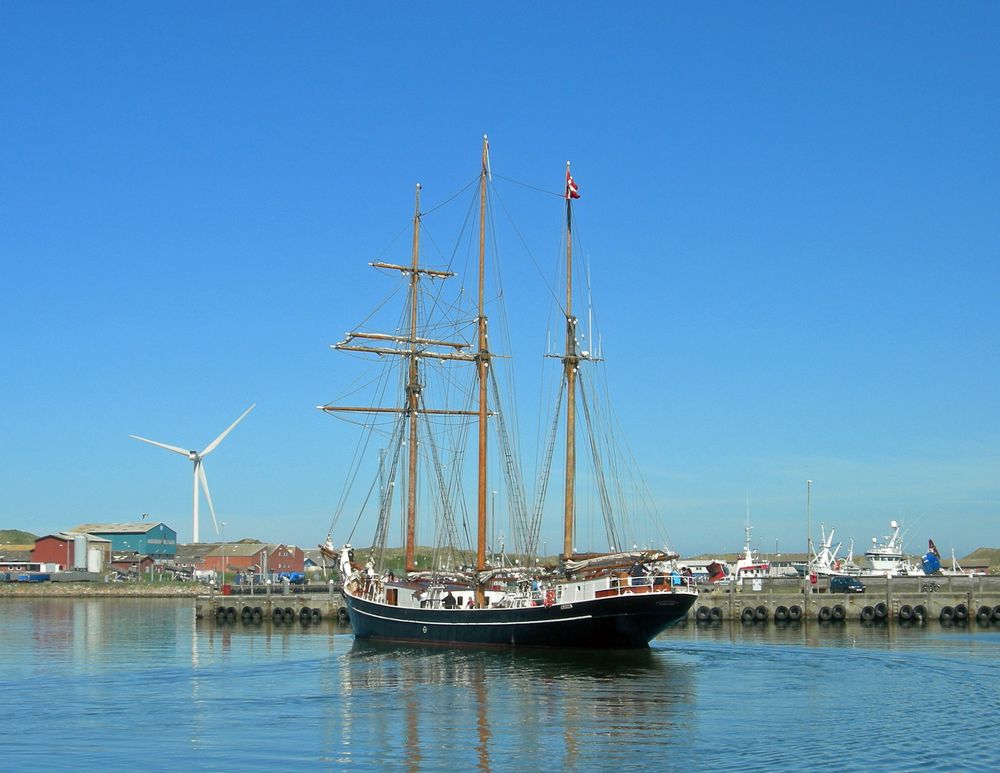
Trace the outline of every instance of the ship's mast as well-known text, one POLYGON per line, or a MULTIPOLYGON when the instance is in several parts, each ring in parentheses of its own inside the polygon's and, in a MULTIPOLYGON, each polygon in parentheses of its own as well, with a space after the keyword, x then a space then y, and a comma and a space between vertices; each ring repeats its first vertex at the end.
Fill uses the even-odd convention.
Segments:
POLYGON ((577 321, 572 312, 572 197, 570 193, 570 165, 567 161, 566 216, 566 302, 565 306, 566 326, 566 346, 563 361, 567 387, 566 457, 565 468, 565 497, 563 558, 568 559, 572 558, 575 506, 575 475, 576 461, 575 438, 575 382, 579 359, 576 350, 576 342, 575 329, 577 321))
MULTIPOLYGON (((474 354, 464 351, 469 346, 464 342, 441 340, 419 336, 419 282, 421 278, 444 279, 454 276, 453 272, 422 268, 419 264, 419 240, 421 220, 420 205, 420 184, 416 188, 411 259, 410 264, 395 264, 378 261, 370 263, 374 268, 397 271, 409 278, 410 324, 406 335, 354 331, 347 334, 347 338, 334 346, 336 350, 372 353, 382 356, 398 356, 407 359, 407 376, 404 404, 398 407, 363 407, 324 405, 318 408, 327 412, 394 413, 407 418, 408 458, 407 499, 405 533, 405 568, 408 573, 416 570, 414 561, 419 450, 418 431, 419 414, 442 415, 481 416, 481 411, 473 411, 421 408, 420 359, 427 356, 437 361, 453 360, 471 362, 483 360, 483 353, 474 354)), ((485 340, 485 321, 483 321, 480 341, 485 340)))
POLYGON ((414 554, 417 489, 418 438, 417 433, 417 425, 420 390, 417 350, 418 305, 418 283, 420 274, 418 270, 420 222, 420 193, 421 187, 419 182, 416 187, 411 260, 410 287, 410 339, 408 377, 406 389, 406 403, 409 425, 406 531, 405 538, 405 571, 410 572, 415 571, 414 554))
MULTIPOLYGON (((490 355, 488 348, 487 323, 484 304, 485 276, 486 191, 488 162, 488 139, 484 134, 482 150, 482 164, 480 182, 480 213, 478 307, 478 350, 476 359, 479 389, 478 421, 478 483, 477 522, 477 570, 481 572, 486 568, 487 504, 487 384, 490 355)), ((478 603, 482 603, 482 587, 477 587, 478 603)))

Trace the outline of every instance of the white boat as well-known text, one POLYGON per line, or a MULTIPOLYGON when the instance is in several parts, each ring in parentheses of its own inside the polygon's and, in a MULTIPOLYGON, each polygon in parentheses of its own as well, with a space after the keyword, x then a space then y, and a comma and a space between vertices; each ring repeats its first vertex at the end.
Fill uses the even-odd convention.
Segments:
POLYGON ((835 533, 835 528, 827 535, 825 531, 825 524, 821 523, 821 535, 820 548, 813 557, 811 564, 812 573, 822 576, 832 576, 844 574, 841 570, 841 561, 836 558, 842 543, 838 543, 835 549, 832 545, 835 533))
POLYGON ((924 574, 923 570, 910 562, 904 554, 900 526, 896 520, 890 520, 891 534, 884 536, 881 543, 876 537, 872 537, 872 546, 864 555, 864 562, 862 566, 862 574, 869 576, 920 576, 924 574))
POLYGON ((751 547, 751 527, 748 519, 745 528, 745 537, 743 554, 737 561, 732 575, 738 583, 744 580, 760 579, 771 577, 771 563, 761 557, 751 547))

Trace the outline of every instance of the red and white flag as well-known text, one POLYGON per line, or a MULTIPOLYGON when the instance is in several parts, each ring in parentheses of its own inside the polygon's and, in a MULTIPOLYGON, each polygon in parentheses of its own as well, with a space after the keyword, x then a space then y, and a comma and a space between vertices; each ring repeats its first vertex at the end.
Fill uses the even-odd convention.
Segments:
POLYGON ((580 198, 577 185, 567 169, 566 178, 566 188, 565 197, 567 200, 580 198))

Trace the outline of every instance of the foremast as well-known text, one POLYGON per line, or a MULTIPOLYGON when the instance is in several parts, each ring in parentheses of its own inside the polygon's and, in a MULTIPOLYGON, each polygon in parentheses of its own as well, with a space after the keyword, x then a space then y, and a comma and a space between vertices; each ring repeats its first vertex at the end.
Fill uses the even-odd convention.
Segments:
MULTIPOLYGON (((407 504, 405 538, 405 569, 407 573, 416 571, 414 556, 417 510, 419 446, 418 418, 420 414, 476 416, 478 420, 477 551, 476 567, 479 574, 486 570, 488 410, 487 389, 491 354, 489 350, 485 299, 486 189, 488 174, 488 139, 484 134, 481 159, 477 331, 477 349, 475 353, 464 352, 467 343, 431 339, 419 336, 419 283, 423 277, 446 278, 454 276, 453 272, 421 268, 419 261, 421 213, 420 208, 420 184, 416 185, 411 258, 409 266, 373 261, 372 267, 399 271, 409 277, 410 318, 408 336, 354 331, 333 347, 338 350, 364 352, 405 357, 407 361, 407 376, 404 405, 400 407, 359 407, 326 405, 318 407, 326 412, 403 413, 407 421, 408 449, 407 504), (424 356, 439 360, 460 360, 476 363, 478 386, 478 409, 473 411, 430 409, 423 406, 420 361, 424 356), (381 346, 354 343, 358 340, 398 344, 381 346)), ((481 583, 475 590, 481 604, 484 593, 481 583)))

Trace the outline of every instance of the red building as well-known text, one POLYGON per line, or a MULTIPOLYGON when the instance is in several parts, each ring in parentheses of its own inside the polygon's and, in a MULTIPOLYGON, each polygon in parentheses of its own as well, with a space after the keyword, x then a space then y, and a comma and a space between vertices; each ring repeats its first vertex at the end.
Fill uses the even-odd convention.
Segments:
POLYGON ((267 564, 268 571, 273 573, 286 572, 304 572, 304 553, 299 547, 279 545, 267 546, 271 549, 268 555, 267 564))
POLYGON ((276 574, 280 572, 304 572, 304 554, 300 548, 278 544, 269 544, 254 542, 226 543, 205 555, 203 563, 199 569, 230 573, 237 572, 266 575, 276 574))
POLYGON ((150 556, 143 556, 137 553, 133 552, 132 553, 114 554, 111 561, 111 568, 136 576, 150 572, 155 564, 155 560, 150 556))
POLYGON ((71 570, 75 568, 98 572, 105 571, 110 561, 111 542, 107 539, 84 534, 70 533, 57 533, 37 538, 30 558, 33 562, 58 564, 63 570, 71 570), (95 553, 99 554, 99 560, 95 553))

